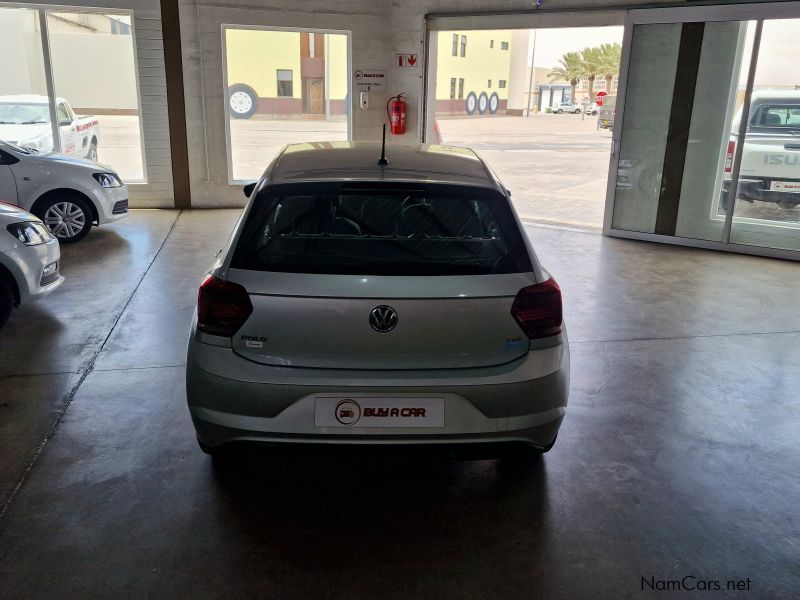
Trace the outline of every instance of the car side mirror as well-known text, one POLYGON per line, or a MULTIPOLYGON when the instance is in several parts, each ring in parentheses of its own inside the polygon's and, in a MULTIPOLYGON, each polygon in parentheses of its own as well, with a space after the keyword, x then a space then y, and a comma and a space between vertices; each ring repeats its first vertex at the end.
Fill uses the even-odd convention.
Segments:
POLYGON ((59 121, 59 126, 68 126, 72 124, 72 121, 68 119, 63 119, 59 121))
POLYGON ((243 189, 243 192, 245 196, 249 198, 252 194, 257 184, 257 182, 251 182, 253 183, 246 184, 243 189))

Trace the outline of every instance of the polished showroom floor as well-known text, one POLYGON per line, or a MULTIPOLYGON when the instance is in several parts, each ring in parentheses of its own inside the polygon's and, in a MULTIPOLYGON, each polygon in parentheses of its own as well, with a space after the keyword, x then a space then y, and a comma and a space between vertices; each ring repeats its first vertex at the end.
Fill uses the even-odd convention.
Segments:
POLYGON ((238 211, 134 211, 126 221, 93 231, 83 243, 63 247, 64 287, 43 301, 15 312, 0 339, 0 598, 603 598, 674 597, 649 590, 646 583, 682 579, 751 581, 735 597, 796 598, 800 583, 800 264, 606 238, 593 233, 531 226, 529 230, 540 256, 563 287, 572 354, 571 399, 558 442, 549 454, 527 465, 495 461, 460 461, 436 455, 314 453, 300 456, 254 452, 240 456, 240 464, 217 467, 197 448, 184 397, 185 345, 199 279, 230 232, 238 211))

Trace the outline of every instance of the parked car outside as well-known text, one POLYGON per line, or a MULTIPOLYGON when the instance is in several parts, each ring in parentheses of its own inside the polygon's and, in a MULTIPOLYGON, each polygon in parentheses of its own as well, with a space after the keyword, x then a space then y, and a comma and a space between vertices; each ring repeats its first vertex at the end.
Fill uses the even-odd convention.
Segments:
MULTIPOLYGON (((800 91, 765 90, 753 92, 742 154, 737 193, 738 199, 752 203, 756 201, 773 203, 784 209, 792 209, 800 205, 800 91)), ((728 191, 731 185, 731 175, 743 109, 739 109, 732 122, 731 135, 728 145, 723 173, 721 205, 723 212, 727 207, 728 191)))
POLYGON ((581 111, 581 105, 577 104, 570 101, 562 102, 553 110, 557 114, 568 113, 579 114, 581 111))
POLYGON ((87 235, 93 224, 102 225, 124 218, 128 210, 128 189, 113 169, 87 160, 56 153, 41 154, 37 151, 0 141, 0 200, 27 210, 43 220, 48 229, 64 244, 78 241, 87 235))
MULTIPOLYGON (((0 97, 0 139, 19 146, 32 149, 42 153, 52 152, 54 148, 48 96, 37 95, 9 95, 0 97)), ((99 126, 96 118, 92 116, 76 116, 68 102, 63 98, 56 98, 56 112, 61 140, 61 152, 66 155, 86 158, 97 162, 98 154, 99 126)))
POLYGON ((14 306, 22 306, 49 294, 61 285, 63 278, 60 273, 60 249, 58 241, 35 215, 4 203, 0 203, 0 330, 6 324, 14 306))
POLYGON ((603 98, 602 106, 600 106, 597 113, 598 121, 598 128, 605 129, 613 129, 615 120, 616 100, 617 97, 613 95, 608 95, 603 98))
POLYGON ((380 143, 340 143, 288 146, 278 155, 260 181, 245 187, 249 200, 230 240, 202 281, 188 346, 186 384, 188 405, 202 450, 213 454, 237 442, 336 444, 431 444, 501 446, 546 451, 553 445, 567 406, 569 355, 558 284, 540 264, 505 189, 488 166, 470 149, 431 145, 390 146, 387 166, 379 165, 380 143))
POLYGON ((587 103, 583 105, 583 109, 584 113, 594 116, 598 114, 599 108, 598 104, 595 102, 593 103, 587 103))

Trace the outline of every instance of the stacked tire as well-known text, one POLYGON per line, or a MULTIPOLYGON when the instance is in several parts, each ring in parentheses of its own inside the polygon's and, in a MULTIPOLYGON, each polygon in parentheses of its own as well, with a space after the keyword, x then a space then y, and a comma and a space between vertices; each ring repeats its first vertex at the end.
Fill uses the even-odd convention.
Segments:
POLYGON ((492 114, 496 114, 500 102, 498 94, 494 91, 490 96, 484 91, 478 95, 472 91, 468 93, 465 104, 465 108, 468 115, 473 115, 477 113, 482 115, 487 113, 492 114))

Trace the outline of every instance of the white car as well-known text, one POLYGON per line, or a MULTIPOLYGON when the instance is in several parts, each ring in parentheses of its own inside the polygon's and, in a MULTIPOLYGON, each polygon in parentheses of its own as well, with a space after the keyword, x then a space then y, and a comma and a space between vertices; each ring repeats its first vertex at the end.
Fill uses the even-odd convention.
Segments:
POLYGON ((6 323, 14 306, 21 306, 50 293, 60 286, 63 281, 59 268, 60 248, 57 239, 51 235, 38 218, 31 214, 15 207, 0 202, 0 329, 6 323))
POLYGON ((565 102, 561 102, 558 106, 553 109, 556 114, 568 113, 579 114, 581 111, 581 106, 570 101, 565 102))
POLYGON ((49 230, 62 242, 67 243, 78 241, 87 235, 93 224, 101 225, 125 218, 128 208, 128 190, 119 177, 112 169, 85 159, 75 158, 56 153, 40 154, 36 151, 0 141, 0 201, 20 207, 33 213, 44 221, 49 230))
POLYGON ((599 108, 598 104, 596 102, 592 103, 587 103, 583 105, 583 112, 593 116, 598 114, 599 108))
POLYGON ((213 454, 232 443, 247 442, 369 445, 374 444, 480 446, 482 451, 502 447, 543 452, 552 446, 565 413, 569 386, 569 354, 559 286, 538 260, 506 190, 486 164, 470 149, 435 145, 393 146, 387 150, 388 165, 379 161, 380 143, 290 144, 274 160, 260 181, 244 188, 250 199, 227 248, 222 251, 201 285, 189 343, 186 373, 187 399, 201 449, 213 454))
MULTIPOLYGON (((19 146, 33 149, 42 153, 54 151, 54 147, 48 97, 39 95, 15 95, 11 96, 0 96, 0 139, 19 146)), ((61 152, 67 155, 87 158, 96 162, 99 134, 99 127, 97 119, 91 116, 76 116, 68 102, 62 98, 56 98, 56 113, 61 141, 61 152)))
MULTIPOLYGON (((750 203, 756 201, 773 203, 784 209, 792 209, 800 205, 800 91, 765 90, 752 93, 749 120, 746 130, 738 183, 737 198, 750 203)), ((734 117, 723 172, 723 189, 720 205, 723 212, 727 207, 728 193, 731 183, 732 170, 742 113, 741 108, 734 117)))

